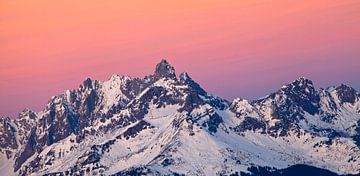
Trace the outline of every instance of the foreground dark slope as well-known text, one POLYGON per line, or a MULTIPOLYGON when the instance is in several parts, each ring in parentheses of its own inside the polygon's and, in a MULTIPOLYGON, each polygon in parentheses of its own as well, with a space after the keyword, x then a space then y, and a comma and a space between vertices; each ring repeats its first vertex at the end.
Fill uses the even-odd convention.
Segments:
POLYGON ((26 175, 30 174, 41 175, 55 173, 66 175, 117 175, 145 174, 150 175, 184 174, 195 175, 213 175, 248 174, 252 172, 258 175, 271 173, 275 175, 298 172, 305 174, 307 170, 312 173, 320 172, 324 174, 357 174, 360 169, 360 96, 353 88, 343 85, 316 90, 311 80, 300 78, 262 99, 251 102, 241 99, 236 99, 232 102, 210 95, 185 72, 176 77, 175 70, 166 60, 162 60, 156 67, 154 74, 147 76, 143 79, 114 75, 107 81, 85 80, 79 88, 51 98, 44 110, 37 113, 27 109, 20 113, 18 119, 1 118, 0 130, 1 172, 11 175, 26 175), (332 170, 330 172, 318 168, 332 170))

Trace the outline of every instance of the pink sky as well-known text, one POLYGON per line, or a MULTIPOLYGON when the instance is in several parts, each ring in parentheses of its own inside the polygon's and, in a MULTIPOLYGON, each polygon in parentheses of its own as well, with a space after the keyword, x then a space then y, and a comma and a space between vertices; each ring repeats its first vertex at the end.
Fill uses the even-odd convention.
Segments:
POLYGON ((219 96, 230 99, 237 97, 253 99, 261 97, 278 89, 282 85, 302 76, 312 79, 317 87, 322 87, 346 83, 360 91, 360 0, 329 0, 290 1, 286 0, 270 1, 209 0, 203 1, 184 0, 172 1, 101 1, 50 1, 46 0, 28 1, 13 0, 0 2, 0 116, 9 115, 13 116, 26 107, 39 111, 43 108, 51 96, 59 94, 68 89, 76 88, 87 77, 104 80, 109 78, 114 73, 142 77, 153 72, 156 63, 165 57, 179 72, 186 71, 208 91, 219 96))

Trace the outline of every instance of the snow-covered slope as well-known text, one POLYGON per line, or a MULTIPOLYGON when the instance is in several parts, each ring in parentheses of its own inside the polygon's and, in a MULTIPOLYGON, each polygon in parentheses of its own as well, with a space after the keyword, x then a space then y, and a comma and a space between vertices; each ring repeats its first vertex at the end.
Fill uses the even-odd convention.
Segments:
POLYGON ((344 85, 316 90, 311 81, 305 78, 300 78, 262 99, 253 102, 239 98, 231 102, 209 94, 185 72, 176 77, 175 70, 166 60, 162 60, 156 67, 154 74, 147 76, 143 79, 114 75, 108 81, 98 81, 87 78, 77 90, 68 90, 63 94, 52 97, 43 111, 36 113, 27 109, 20 113, 18 119, 0 118, 0 172, 9 175, 135 175, 139 174, 154 175, 235 175, 250 173, 250 168, 261 167, 283 169, 293 165, 303 164, 328 170, 340 174, 356 174, 360 172, 360 95, 351 87, 344 85))

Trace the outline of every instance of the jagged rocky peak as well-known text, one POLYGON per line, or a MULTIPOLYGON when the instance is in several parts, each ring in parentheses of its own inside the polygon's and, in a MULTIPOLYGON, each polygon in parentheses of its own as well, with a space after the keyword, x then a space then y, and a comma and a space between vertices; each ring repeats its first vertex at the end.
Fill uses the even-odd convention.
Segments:
POLYGON ((311 80, 304 77, 301 77, 295 80, 291 83, 282 87, 281 90, 288 91, 292 91, 298 93, 315 94, 316 92, 316 90, 314 86, 312 81, 311 80))
POLYGON ((315 102, 319 101, 319 97, 318 93, 315 88, 312 81, 309 79, 302 77, 300 77, 300 78, 287 85, 282 87, 281 90, 285 92, 286 95, 291 96, 299 96, 295 99, 297 99, 309 100, 315 102))
POLYGON ((184 72, 179 75, 180 82, 181 82, 188 85, 191 89, 196 91, 197 92, 201 95, 203 95, 207 94, 201 87, 198 83, 197 83, 189 76, 187 72, 184 72))
POLYGON ((88 88, 92 87, 92 82, 91 78, 86 78, 83 82, 83 86, 86 88, 88 88))
POLYGON ((86 78, 83 82, 83 83, 84 84, 80 85, 80 89, 95 89, 99 87, 99 81, 97 80, 93 80, 90 78, 86 78))
POLYGON ((303 110, 313 115, 318 112, 319 106, 320 97, 313 84, 311 80, 302 77, 284 86, 278 91, 272 94, 268 97, 259 101, 274 100, 277 105, 278 113, 282 114, 282 117, 289 116, 288 112, 292 112, 290 109, 294 107, 299 107, 303 110))
POLYGON ((187 97, 187 100, 201 99, 204 100, 212 106, 222 110, 228 107, 229 103, 227 100, 217 97, 208 93, 196 82, 189 76, 187 72, 184 72, 179 75, 179 81, 183 84, 187 85, 189 87, 190 93, 189 91, 190 96, 187 97))
POLYGON ((191 86, 197 85, 195 86, 200 87, 200 85, 193 80, 189 75, 187 72, 182 72, 179 76, 180 83, 181 82, 187 84, 191 86))
POLYGON ((19 119, 23 118, 28 117, 31 119, 35 119, 36 117, 36 113, 33 111, 27 108, 25 109, 19 113, 18 118, 19 119))
POLYGON ((351 103, 351 104, 355 103, 359 96, 359 95, 354 88, 348 86, 344 84, 340 84, 342 85, 336 87, 335 90, 337 95, 339 99, 342 103, 351 103))
POLYGON ((156 69, 154 75, 155 77, 159 79, 160 78, 165 78, 163 77, 167 78, 176 79, 176 75, 174 67, 169 64, 167 60, 163 59, 162 58, 161 62, 156 65, 156 69))
POLYGON ((116 74, 112 74, 112 76, 111 76, 109 81, 117 81, 124 80, 128 80, 133 79, 129 76, 122 75, 116 74))
POLYGON ((187 72, 182 72, 181 74, 180 72, 179 78, 181 82, 185 82, 191 80, 192 80, 190 76, 189 76, 187 72))

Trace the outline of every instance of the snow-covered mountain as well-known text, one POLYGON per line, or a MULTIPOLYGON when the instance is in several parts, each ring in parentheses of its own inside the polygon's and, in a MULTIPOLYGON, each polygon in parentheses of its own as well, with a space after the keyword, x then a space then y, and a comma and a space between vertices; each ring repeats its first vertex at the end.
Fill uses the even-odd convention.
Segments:
POLYGON ((303 168, 300 172, 311 169, 329 174, 360 174, 360 94, 350 87, 343 85, 316 90, 311 81, 305 78, 300 78, 262 99, 254 101, 250 101, 238 98, 231 102, 208 93, 186 73, 181 73, 177 78, 174 68, 164 59, 157 65, 154 73, 142 79, 116 75, 105 81, 86 79, 78 89, 66 91, 62 94, 51 98, 44 110, 36 113, 26 108, 16 119, 0 118, 0 167, 1 175, 177 175, 259 175, 263 172, 269 174, 283 173, 296 167, 303 168))

